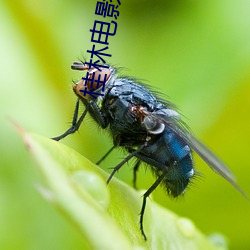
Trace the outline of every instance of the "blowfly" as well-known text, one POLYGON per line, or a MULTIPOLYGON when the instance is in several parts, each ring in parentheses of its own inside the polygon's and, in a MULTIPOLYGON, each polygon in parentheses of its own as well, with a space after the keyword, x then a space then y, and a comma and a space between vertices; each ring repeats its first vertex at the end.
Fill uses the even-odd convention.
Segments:
POLYGON ((193 150, 216 172, 228 181, 239 191, 244 195, 244 193, 236 183, 234 175, 232 173, 220 159, 190 133, 173 104, 160 98, 145 85, 127 77, 118 77, 117 71, 113 66, 105 65, 99 68, 90 68, 82 62, 74 62, 71 68, 75 70, 85 70, 87 73, 85 79, 84 77, 74 85, 73 90, 78 98, 76 104, 71 127, 63 134, 52 139, 57 141, 78 130, 87 113, 89 113, 96 123, 103 129, 108 129, 112 135, 113 141, 113 146, 107 153, 98 163, 100 163, 114 148, 119 147, 125 148, 128 154, 113 170, 107 181, 108 184, 116 172, 127 162, 134 157, 137 159, 134 167, 134 185, 136 178, 136 172, 142 163, 149 165, 157 179, 143 195, 143 200, 140 215, 140 229, 145 240, 146 240, 146 235, 143 228, 143 219, 147 198, 155 189, 161 183, 171 197, 176 197, 183 194, 189 184, 195 173, 192 155, 193 150), (79 116, 79 109, 80 101, 85 107, 84 112, 79 116))

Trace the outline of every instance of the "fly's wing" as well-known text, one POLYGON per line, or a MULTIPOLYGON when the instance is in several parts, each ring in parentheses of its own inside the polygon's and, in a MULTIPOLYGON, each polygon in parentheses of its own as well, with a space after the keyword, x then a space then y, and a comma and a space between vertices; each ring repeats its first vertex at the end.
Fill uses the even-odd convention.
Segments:
POLYGON ((241 188, 236 184, 236 179, 234 175, 222 161, 209 149, 201 142, 191 134, 182 122, 178 116, 174 115, 169 115, 169 111, 167 111, 167 115, 162 115, 162 111, 161 110, 160 114, 154 113, 153 116, 161 122, 167 127, 168 127, 172 130, 183 140, 211 167, 214 171, 220 175, 230 183, 244 196, 248 199, 247 195, 243 192, 241 188))
POLYGON ((241 188, 237 185, 235 176, 233 174, 225 164, 209 149, 201 142, 196 138, 190 134, 187 134, 184 138, 182 137, 193 150, 210 166, 213 170, 224 178, 236 188, 241 194, 247 198, 248 198, 241 188))

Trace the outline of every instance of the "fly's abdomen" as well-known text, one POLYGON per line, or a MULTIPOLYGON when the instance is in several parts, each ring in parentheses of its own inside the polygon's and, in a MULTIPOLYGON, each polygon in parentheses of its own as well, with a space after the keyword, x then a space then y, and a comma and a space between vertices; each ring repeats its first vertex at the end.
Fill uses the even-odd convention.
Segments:
POLYGON ((148 146, 143 149, 137 156, 137 157, 151 165, 154 173, 158 176, 165 173, 165 177, 162 183, 165 187, 167 191, 170 195, 175 197, 183 193, 190 182, 190 178, 194 175, 193 162, 190 147, 182 140, 171 130, 165 129, 163 133, 156 136, 148 146))
POLYGON ((170 164, 170 166, 166 175, 166 177, 163 181, 163 185, 164 185, 169 195, 176 197, 184 193, 185 190, 190 182, 190 178, 194 175, 193 165, 191 153, 187 155, 184 158, 179 161, 175 161, 174 163, 170 164))
POLYGON ((170 160, 168 164, 168 168, 166 176, 163 183, 167 190, 169 194, 175 197, 181 194, 183 194, 188 185, 190 181, 190 178, 194 175, 193 162, 190 147, 173 132, 171 130, 165 132, 165 138, 168 143, 168 152, 171 156, 170 160))

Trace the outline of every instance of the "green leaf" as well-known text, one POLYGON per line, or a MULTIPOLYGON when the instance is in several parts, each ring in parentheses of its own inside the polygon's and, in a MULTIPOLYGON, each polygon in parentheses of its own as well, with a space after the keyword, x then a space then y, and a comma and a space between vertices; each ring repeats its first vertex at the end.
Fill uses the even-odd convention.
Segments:
POLYGON ((139 228, 139 215, 142 201, 141 197, 143 193, 135 190, 118 180, 114 176, 109 185, 106 185, 108 174, 74 150, 60 143, 44 137, 23 131, 19 128, 25 143, 30 153, 35 160, 43 176, 46 187, 42 185, 38 186, 39 190, 47 200, 53 204, 81 233, 85 243, 82 249, 105 249, 109 250, 150 249, 218 249, 226 249, 225 244, 213 244, 206 236, 201 233, 189 219, 179 217, 173 213, 158 205, 150 199, 148 199, 144 220, 144 227, 148 240, 144 241, 139 228))

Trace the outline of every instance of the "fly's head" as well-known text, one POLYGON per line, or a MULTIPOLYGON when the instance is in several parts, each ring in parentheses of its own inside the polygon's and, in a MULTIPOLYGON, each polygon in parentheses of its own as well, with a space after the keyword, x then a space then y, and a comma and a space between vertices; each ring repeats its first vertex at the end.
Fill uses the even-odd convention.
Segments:
POLYGON ((97 99, 99 97, 104 96, 106 87, 107 87, 111 84, 112 80, 115 76, 115 71, 111 66, 107 66, 105 65, 102 67, 97 67, 101 70, 96 69, 98 68, 91 67, 90 70, 88 65, 81 62, 74 62, 71 67, 72 69, 76 70, 80 70, 87 71, 85 76, 78 82, 74 84, 73 90, 78 97, 85 103, 90 102, 88 101, 97 99))

